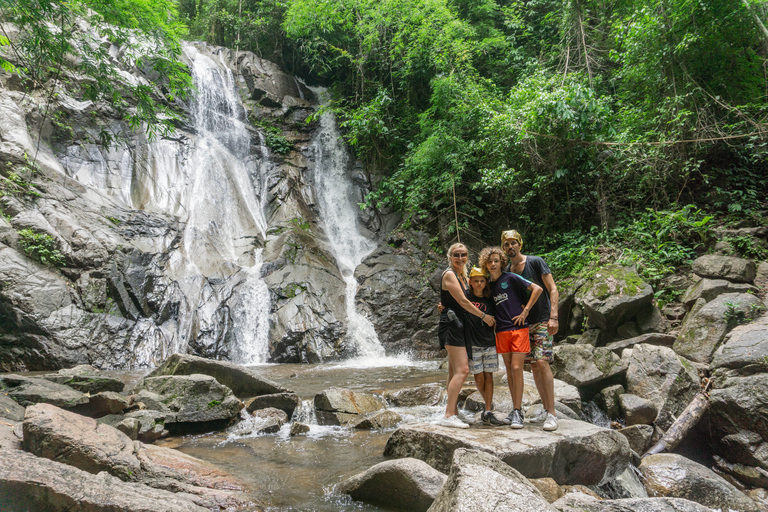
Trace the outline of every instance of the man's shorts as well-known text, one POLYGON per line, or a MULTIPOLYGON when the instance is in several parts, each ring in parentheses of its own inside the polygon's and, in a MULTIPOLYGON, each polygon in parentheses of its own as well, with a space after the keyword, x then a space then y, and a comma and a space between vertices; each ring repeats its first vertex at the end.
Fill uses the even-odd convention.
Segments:
POLYGON ((470 365, 470 370, 472 374, 478 374, 484 372, 492 373, 498 371, 499 368, 496 347, 484 347, 473 345, 472 348, 473 359, 469 361, 470 365))
POLYGON ((553 337, 548 334, 547 325, 548 322, 542 322, 530 325, 529 329, 530 333, 530 342, 531 348, 529 352, 526 356, 526 361, 528 363, 540 360, 545 360, 552 364, 554 360, 553 357, 553 337))
POLYGON ((497 353, 527 353, 530 351, 529 330, 527 327, 510 331, 504 331, 496 334, 496 347, 497 353))

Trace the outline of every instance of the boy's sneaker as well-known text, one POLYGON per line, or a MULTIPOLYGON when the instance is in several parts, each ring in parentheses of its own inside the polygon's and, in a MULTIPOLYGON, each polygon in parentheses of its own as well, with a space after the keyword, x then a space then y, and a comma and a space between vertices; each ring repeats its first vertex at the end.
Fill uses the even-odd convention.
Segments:
POLYGON ((436 423, 439 425, 448 427, 459 428, 469 428, 469 425, 462 421, 456 414, 447 418, 443 417, 436 423))
POLYGON ((519 429, 523 428, 524 419, 524 415, 520 409, 514 409, 508 417, 510 420, 510 424, 511 428, 515 429, 519 429))
POLYGON ((499 419, 490 411, 485 411, 482 416, 483 424, 488 425, 499 426, 509 424, 503 420, 499 419))
POLYGON ((460 420, 469 425, 472 425, 476 423, 474 416, 460 412, 459 411, 458 417, 460 420))
POLYGON ((558 424, 556 416, 548 412, 547 417, 544 423, 543 428, 544 431, 553 431, 558 428, 558 424))

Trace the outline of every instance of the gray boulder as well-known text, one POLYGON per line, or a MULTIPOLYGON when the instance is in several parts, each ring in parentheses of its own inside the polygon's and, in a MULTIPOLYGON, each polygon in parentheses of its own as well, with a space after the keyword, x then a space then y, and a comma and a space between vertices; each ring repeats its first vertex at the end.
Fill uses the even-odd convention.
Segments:
POLYGON ((639 344, 646 344, 664 346, 672 346, 677 338, 672 335, 660 333, 647 333, 636 337, 620 340, 607 344, 605 348, 609 349, 618 355, 620 355, 624 349, 632 347, 639 344))
POLYGON ((600 391, 596 397, 598 405, 603 409, 609 418, 614 419, 619 418, 620 409, 619 396, 625 392, 625 388, 621 385, 617 384, 605 388, 600 391))
POLYGON ((98 423, 103 423, 114 427, 127 435, 130 439, 140 441, 144 443, 151 443, 161 438, 169 435, 169 431, 164 427, 167 419, 169 424, 172 423, 173 415, 158 411, 146 409, 148 410, 131 411, 125 414, 118 414, 105 416, 98 419, 98 423))
POLYGON ((693 310, 685 319, 673 348, 675 352, 693 361, 704 363, 710 363, 713 354, 725 337, 726 333, 738 323, 740 319, 750 319, 762 304, 758 297, 751 294, 729 293, 720 295, 697 310, 693 310))
POLYGON ((637 424, 617 430, 617 431, 626 437, 632 450, 637 454, 641 455, 650 447, 654 432, 653 426, 644 424, 637 424))
POLYGON ((658 414, 658 408, 653 401, 645 399, 633 394, 620 394, 619 399, 620 405, 626 421, 627 426, 642 424, 643 425, 651 425, 655 420, 658 414))
POLYGON ((386 405, 383 399, 368 393, 363 393, 332 387, 316 395, 314 399, 314 405, 318 423, 322 425, 346 425, 360 418, 361 415, 365 415, 383 409, 386 405))
POLYGON ((298 406, 300 401, 299 397, 294 393, 279 393, 275 394, 271 394, 258 396, 246 401, 245 407, 250 414, 259 409, 274 408, 282 410, 290 418, 295 410, 298 406))
POLYGON ((0 392, 0 418, 16 422, 22 421, 24 417, 25 408, 9 397, 4 392, 0 392))
POLYGON ((209 424, 215 422, 227 421, 238 416, 243 406, 242 402, 234 396, 230 389, 220 384, 212 377, 206 375, 194 374, 189 376, 174 376, 148 377, 142 380, 137 389, 143 389, 163 396, 163 403, 169 407, 173 414, 166 416, 166 428, 171 423, 174 428, 179 428, 183 424, 209 424))
POLYGON ((636 314, 638 310, 650 304, 653 298, 653 289, 639 277, 636 272, 617 265, 608 265, 603 267, 585 284, 581 287, 576 295, 576 302, 581 305, 585 313, 594 325, 605 331, 612 331, 619 325, 636 314))
POLYGON ((209 508, 198 505, 189 497, 135 483, 127 483, 105 472, 95 474, 64 464, 17 450, 0 449, 0 509, 10 512, 42 511, 63 512, 74 510, 89 512, 207 512, 209 508))
POLYGON ((384 428, 390 428, 396 426, 403 418, 397 413, 393 411, 381 410, 354 421, 349 424, 351 428, 363 430, 368 430, 384 428))
POLYGON ((617 376, 625 372, 627 367, 617 355, 607 348, 601 347, 592 347, 588 345, 559 345, 554 347, 554 363, 552 367, 553 376, 558 379, 577 387, 583 387, 602 382, 617 376))
POLYGON ((112 414, 116 414, 121 412, 128 408, 131 404, 130 398, 112 391, 105 391, 91 395, 87 404, 80 405, 70 409, 74 412, 91 417, 96 418, 112 414))
POLYGON ((214 378, 221 384, 229 388, 235 396, 242 399, 261 395, 281 393, 290 393, 290 391, 275 383, 258 375, 255 369, 239 365, 225 361, 213 360, 191 355, 173 354, 147 376, 150 377, 177 375, 187 375, 198 374, 207 375, 214 378))
POLYGON ((700 380, 696 368, 686 359, 678 355, 668 347, 640 344, 633 347, 626 376, 628 392, 657 403, 659 407, 659 413, 655 422, 664 430, 668 429, 681 412, 686 408, 694 396, 700 389, 700 380))
POLYGON ((22 406, 27 406, 39 403, 48 403, 60 407, 69 408, 88 403, 89 399, 86 395, 65 385, 55 383, 44 379, 28 377, 17 375, 5 375, 0 377, 0 390, 9 397, 13 399, 22 406))
POLYGON ((388 390, 383 393, 383 397, 391 406, 398 407, 410 407, 422 405, 431 405, 439 402, 445 392, 445 387, 437 383, 431 383, 422 385, 417 387, 394 390, 388 390))
POLYGON ((729 256, 711 255, 704 255, 696 259, 692 264, 693 271, 700 276, 717 279, 724 279, 735 282, 750 283, 754 280, 756 273, 756 266, 753 261, 729 256))
POLYGON ((742 483, 749 486, 762 488, 768 490, 768 470, 759 467, 747 466, 736 463, 731 463, 719 456, 715 455, 713 457, 715 464, 714 468, 720 473, 732 476, 737 480, 742 483))
POLYGON ((687 499, 708 507, 724 510, 732 509, 744 512, 759 512, 763 508, 725 480, 706 467, 676 454, 665 453, 648 456, 643 459, 639 468, 649 495, 657 497, 674 497, 687 499))
POLYGON ((274 408, 258 409, 249 417, 228 429, 228 434, 240 437, 275 433, 279 431, 288 419, 284 411, 274 408))
POLYGON ((713 512, 711 508, 682 498, 636 498, 609 500, 604 500, 581 493, 570 493, 553 503, 553 507, 560 512, 713 512))
POLYGON ((723 279, 710 279, 704 278, 689 287, 680 301, 690 310, 694 304, 700 297, 709 302, 718 296, 725 293, 746 293, 749 291, 755 292, 759 290, 756 287, 746 283, 736 283, 723 279))
POLYGON ((630 459, 630 450, 626 439, 616 432, 583 422, 560 418, 558 431, 545 433, 540 427, 526 426, 522 430, 498 429, 455 429, 429 424, 406 425, 399 428, 389 437, 384 453, 388 457, 414 457, 423 460, 440 471, 446 471, 450 468, 452 455, 457 448, 477 449, 493 454, 529 478, 553 477, 560 485, 577 483, 597 484, 624 471, 630 459))
POLYGON ((66 385, 84 393, 88 393, 93 394, 105 391, 116 392, 122 392, 125 386, 123 382, 117 379, 105 376, 97 369, 89 365, 80 365, 73 368, 61 370, 57 373, 43 376, 44 379, 60 384, 66 385))
POLYGON ((735 327, 726 337, 725 341, 715 353, 711 366, 716 381, 720 376, 735 375, 750 375, 756 373, 768 373, 768 317, 764 316, 751 323, 735 327))
POLYGON ((310 432, 310 426, 300 422, 294 422, 291 424, 290 435, 294 436, 302 434, 310 432))
POLYGON ((353 499, 376 505, 417 512, 424 512, 429 508, 446 480, 446 475, 434 469, 423 461, 412 458, 406 458, 382 462, 359 474, 352 477, 337 485, 336 492, 350 495, 353 499))
POLYGON ((446 481, 429 510, 433 512, 473 512, 477 511, 490 512, 553 512, 554 510, 536 487, 517 471, 493 455, 481 451, 459 448, 454 453, 450 471, 446 481))

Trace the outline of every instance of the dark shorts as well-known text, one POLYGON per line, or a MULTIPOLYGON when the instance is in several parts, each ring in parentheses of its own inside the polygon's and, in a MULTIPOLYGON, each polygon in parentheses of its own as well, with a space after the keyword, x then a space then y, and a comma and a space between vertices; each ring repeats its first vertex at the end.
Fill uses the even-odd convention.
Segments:
POLYGON ((438 336, 441 350, 447 345, 448 346, 466 347, 466 342, 463 328, 458 328, 449 320, 445 321, 441 318, 438 328, 438 336))

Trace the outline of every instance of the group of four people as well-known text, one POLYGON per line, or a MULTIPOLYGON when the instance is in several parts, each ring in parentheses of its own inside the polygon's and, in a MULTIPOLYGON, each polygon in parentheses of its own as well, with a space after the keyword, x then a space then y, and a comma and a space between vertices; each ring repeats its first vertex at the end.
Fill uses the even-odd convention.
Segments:
POLYGON ((515 229, 502 232, 501 247, 489 247, 481 250, 478 266, 468 271, 468 250, 461 242, 451 246, 447 254, 450 265, 441 276, 441 312, 438 334, 440 346, 448 351, 447 406, 441 425, 463 428, 470 426, 458 415, 458 395, 471 369, 478 389, 485 402, 482 422, 493 425, 509 425, 513 428, 522 428, 524 420, 522 405, 524 362, 530 363, 535 383, 547 415, 542 429, 549 431, 557 429, 553 376, 551 371, 553 339, 558 330, 558 291, 549 268, 542 258, 521 253, 523 238, 515 229), (493 373, 498 371, 498 353, 504 362, 514 408, 505 419, 500 419, 492 413, 493 389, 493 373))

